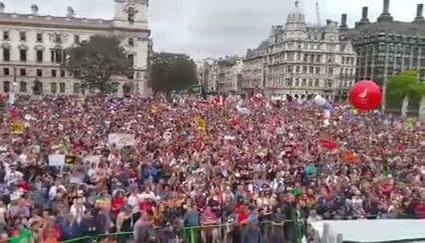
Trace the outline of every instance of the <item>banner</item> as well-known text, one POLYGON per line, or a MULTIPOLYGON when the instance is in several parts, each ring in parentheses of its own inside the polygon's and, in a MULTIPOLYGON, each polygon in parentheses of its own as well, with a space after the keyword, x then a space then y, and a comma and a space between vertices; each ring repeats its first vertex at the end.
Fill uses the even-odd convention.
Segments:
POLYGON ((113 145, 114 144, 119 148, 121 148, 127 146, 135 146, 136 144, 135 136, 132 134, 123 134, 116 133, 112 134, 109 134, 108 141, 109 145, 113 145))
POLYGON ((67 156, 60 154, 53 154, 48 156, 49 166, 62 167, 64 166, 65 162, 65 157, 67 156))

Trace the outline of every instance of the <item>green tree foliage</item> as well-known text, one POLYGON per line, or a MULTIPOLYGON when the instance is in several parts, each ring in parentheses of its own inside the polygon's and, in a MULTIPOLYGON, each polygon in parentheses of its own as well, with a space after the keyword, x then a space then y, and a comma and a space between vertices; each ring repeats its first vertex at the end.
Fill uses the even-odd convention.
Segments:
POLYGON ((81 89, 92 89, 99 90, 101 93, 106 94, 114 92, 117 90, 117 83, 111 81, 111 77, 115 75, 120 76, 132 76, 134 72, 132 61, 126 55, 124 48, 120 46, 120 42, 116 37, 96 36, 92 36, 89 42, 80 44, 79 46, 70 48, 66 50, 67 58, 63 65, 63 68, 73 73, 75 78, 81 81, 81 89))
POLYGON ((155 91, 167 92, 174 91, 178 91, 186 89, 197 83, 197 79, 196 66, 193 60, 189 56, 181 54, 163 53, 157 53, 153 55, 151 64, 149 86, 155 91))
POLYGON ((421 100, 425 95, 425 84, 418 81, 418 73, 415 71, 405 71, 398 75, 391 77, 387 85, 386 94, 386 107, 390 109, 399 110, 401 109, 404 97, 408 96, 409 102, 409 110, 418 110, 420 105, 421 100))

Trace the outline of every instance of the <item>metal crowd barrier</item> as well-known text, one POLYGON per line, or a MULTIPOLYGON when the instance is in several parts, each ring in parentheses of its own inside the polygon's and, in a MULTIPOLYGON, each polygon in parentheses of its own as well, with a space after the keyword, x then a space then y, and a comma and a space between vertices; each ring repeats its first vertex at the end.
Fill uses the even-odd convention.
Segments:
MULTIPOLYGON (((281 223, 276 223, 271 221, 267 221, 259 223, 254 226, 250 225, 228 224, 221 224, 204 226, 190 227, 185 227, 180 230, 173 232, 177 235, 173 238, 167 238, 164 234, 165 228, 155 228, 156 238, 151 242, 160 243, 216 243, 220 242, 227 243, 242 242, 243 237, 251 230, 258 232, 261 238, 261 242, 267 243, 270 242, 281 242, 300 243, 306 232, 306 225, 303 221, 287 220, 281 223)), ((133 232, 120 232, 93 236, 88 236, 62 241, 62 243, 132 243, 133 237, 133 232)))

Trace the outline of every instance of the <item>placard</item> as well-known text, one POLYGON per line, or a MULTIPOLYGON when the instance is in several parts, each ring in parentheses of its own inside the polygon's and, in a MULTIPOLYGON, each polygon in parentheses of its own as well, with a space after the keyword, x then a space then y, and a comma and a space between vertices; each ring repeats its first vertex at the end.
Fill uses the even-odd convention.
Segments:
POLYGON ((136 143, 135 136, 132 134, 123 134, 115 133, 113 134, 109 134, 108 141, 109 145, 113 145, 114 144, 119 148, 121 148, 127 146, 132 146, 136 145, 136 143))
POLYGON ((53 154, 48 156, 49 164, 49 166, 62 167, 64 166, 65 162, 65 157, 67 156, 60 154, 53 154))

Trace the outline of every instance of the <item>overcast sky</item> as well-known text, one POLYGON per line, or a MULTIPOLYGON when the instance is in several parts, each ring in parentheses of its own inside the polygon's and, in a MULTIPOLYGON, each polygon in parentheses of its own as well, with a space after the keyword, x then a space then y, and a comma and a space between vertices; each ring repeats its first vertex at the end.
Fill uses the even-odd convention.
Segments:
MULTIPOLYGON (((294 0, 150 0, 149 19, 155 51, 167 51, 188 53, 198 59, 202 57, 216 57, 237 54, 244 54, 246 49, 255 47, 266 38, 272 25, 285 23, 287 13, 292 9, 294 0)), ((114 11, 114 0, 3 0, 7 12, 16 12, 25 13, 30 11, 30 5, 34 3, 38 4, 41 14, 60 15, 65 15, 67 6, 72 6, 78 16, 107 18, 112 19, 114 11)), ((324 23, 326 19, 331 19, 339 22, 341 13, 347 13, 350 25, 359 19, 361 14, 361 7, 369 5, 369 18, 374 21, 382 11, 382 0, 319 0, 321 22, 324 23)), ((425 3, 425 0, 391 0, 390 12, 396 20, 412 21, 415 16, 417 3, 425 3)), ((315 0, 300 0, 302 8, 307 16, 307 21, 312 24, 316 23, 315 0)))

